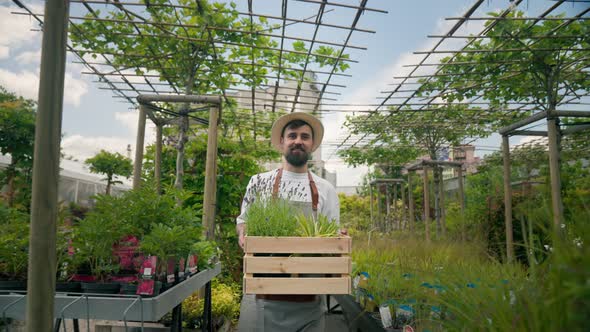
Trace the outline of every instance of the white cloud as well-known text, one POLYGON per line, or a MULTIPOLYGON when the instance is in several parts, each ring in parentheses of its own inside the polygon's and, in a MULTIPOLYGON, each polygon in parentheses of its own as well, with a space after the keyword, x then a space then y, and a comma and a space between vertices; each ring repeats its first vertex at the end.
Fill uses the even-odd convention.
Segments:
MULTIPOLYGON (((11 50, 22 46, 33 44, 40 45, 41 35, 39 32, 31 31, 32 28, 39 28, 35 20, 25 15, 19 15, 11 14, 12 11, 21 12, 23 11, 18 8, 13 6, 0 6, 0 31, 3 31, 0 35, 0 47, 7 47, 11 50)), ((33 10, 33 12, 42 12, 42 5, 27 5, 27 7, 33 10)))
POLYGON ((4 59, 9 57, 9 48, 6 46, 4 46, 0 45, 0 59, 4 59))
MULTIPOLYGON (((130 137, 134 137, 136 136, 137 130, 139 111, 135 110, 136 111, 122 112, 115 112, 115 119, 122 124, 128 129, 130 137)), ((155 142, 155 126, 148 118, 146 122, 146 127, 144 143, 146 146, 155 142)), ((134 138, 133 142, 135 143, 135 138, 134 138)))
MULTIPOLYGON (((115 113, 115 120, 128 129, 127 135, 123 136, 88 136, 76 135, 66 136, 62 141, 62 147, 63 151, 67 156, 71 156, 75 159, 82 161, 93 156, 101 150, 105 150, 111 152, 118 152, 134 160, 138 117, 139 112, 134 111, 128 112, 119 112, 115 113), (130 152, 127 151, 128 144, 130 147, 130 152)), ((153 124, 148 120, 146 123, 146 129, 144 143, 145 147, 155 142, 155 129, 153 124)))
POLYGON ((117 152, 126 156, 128 155, 127 146, 131 144, 131 156, 133 160, 134 147, 135 143, 132 139, 124 137, 111 137, 105 136, 87 137, 79 135, 74 135, 63 138, 61 146, 66 156, 72 156, 76 159, 83 162, 85 160, 93 156, 101 150, 105 150, 111 152, 117 152))
MULTIPOLYGON (((13 72, 0 68, 0 84, 10 91, 30 99, 36 100, 38 96, 39 74, 27 70, 23 70, 18 73, 13 72)), ((85 81, 73 77, 71 73, 65 73, 64 102, 71 105, 76 106, 80 106, 81 97, 88 92, 88 85, 85 81)))
POLYGON ((21 53, 16 57, 17 61, 21 64, 34 64, 39 65, 41 56, 41 51, 40 49, 36 51, 26 51, 21 53))

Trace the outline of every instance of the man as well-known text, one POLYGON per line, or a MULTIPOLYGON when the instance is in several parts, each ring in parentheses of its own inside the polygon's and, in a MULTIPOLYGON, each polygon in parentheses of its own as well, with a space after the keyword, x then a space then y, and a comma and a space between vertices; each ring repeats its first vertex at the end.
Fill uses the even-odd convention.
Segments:
MULTIPOLYGON (((307 163, 312 152, 318 148, 323 138, 323 126, 318 119, 308 113, 294 112, 283 116, 276 120, 271 131, 271 143, 283 156, 282 168, 268 172, 255 175, 250 179, 242 204, 241 214, 237 219, 237 228, 240 248, 244 246, 246 212, 250 204, 258 197, 266 198, 275 197, 286 199, 301 213, 315 216, 322 214, 339 224, 339 201, 334 187, 327 181, 309 171, 307 163)), ((242 304, 239 326, 239 331, 324 331, 325 320, 320 297, 316 295, 258 295, 254 298, 245 294, 242 304)))

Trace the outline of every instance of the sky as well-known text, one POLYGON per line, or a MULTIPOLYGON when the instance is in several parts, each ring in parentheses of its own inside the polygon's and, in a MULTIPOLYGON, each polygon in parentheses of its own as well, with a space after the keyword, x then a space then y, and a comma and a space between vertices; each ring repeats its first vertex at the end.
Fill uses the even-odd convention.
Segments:
MULTIPOLYGON (((463 0, 369 0, 366 6, 386 10, 388 14, 365 12, 360 18, 358 27, 377 31, 373 34, 354 32, 349 44, 367 47, 369 50, 349 50, 352 59, 356 59, 360 63, 353 63, 347 72, 352 78, 334 78, 331 82, 347 86, 336 91, 340 93, 337 103, 374 104, 379 102, 380 91, 392 89, 387 85, 396 81, 392 77, 407 75, 410 69, 402 65, 417 64, 424 56, 411 53, 430 49, 437 40, 426 36, 445 33, 454 22, 444 18, 461 16, 475 1, 463 0)), ((73 56, 69 54, 66 69, 63 119, 62 130, 62 148, 65 154, 82 161, 103 149, 127 155, 127 145, 134 146, 138 111, 119 98, 114 98, 109 90, 100 89, 93 76, 80 74, 86 70, 73 56)), ((15 15, 10 12, 22 12, 12 1, 0 0, 0 84, 10 91, 31 99, 37 99, 41 40, 41 35, 34 19, 24 15, 15 15)), ((348 134, 342 126, 346 113, 335 113, 325 116, 323 120, 326 130, 322 153, 328 170, 336 171, 338 176, 338 186, 353 186, 359 183, 367 169, 363 167, 355 169, 348 168, 334 152, 332 143, 341 141, 348 134)), ((355 10, 339 7, 331 7, 324 15, 323 22, 348 24, 355 10)), ((306 18, 315 13, 314 4, 289 2, 289 17, 306 18)), ((518 7, 532 17, 555 2, 546 0, 526 0, 518 7)), ((268 0, 253 0, 254 12, 280 15, 278 8, 280 1, 268 0)), ((481 156, 500 147, 500 140, 496 134, 489 138, 476 141, 477 155, 481 156)), ((486 13, 506 8, 509 0, 487 0, 473 16, 482 16, 486 13)), ((321 29, 317 39, 342 42, 346 35, 333 29, 321 29)), ((461 35, 480 32, 483 21, 471 21, 456 33, 461 35)), ((289 27, 287 34, 308 34, 311 26, 298 24, 289 27)), ((43 13, 44 1, 22 1, 36 13, 43 13)), ((578 12, 588 3, 570 3, 561 7, 567 12, 578 12)), ((451 40, 439 49, 455 49, 460 46, 461 40, 451 40)), ((147 143, 155 141, 153 128, 148 128, 146 135, 147 143)), ((81 13, 79 5, 72 4, 71 16, 81 13)), ((238 9, 245 9, 247 1, 237 0, 238 9)), ((514 138, 510 144, 517 144, 530 138, 514 138)), ((335 1, 355 5, 358 1, 340 1, 335 1)), ((98 5, 93 8, 105 10, 105 6, 98 5)))

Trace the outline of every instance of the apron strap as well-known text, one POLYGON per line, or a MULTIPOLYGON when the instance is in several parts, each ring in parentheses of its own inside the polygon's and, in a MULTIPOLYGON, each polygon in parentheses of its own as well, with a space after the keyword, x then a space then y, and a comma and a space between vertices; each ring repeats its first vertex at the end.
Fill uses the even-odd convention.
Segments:
POLYGON ((310 171, 308 171, 308 176, 310 183, 311 192, 312 196, 312 207, 314 212, 317 212, 318 208, 318 206, 319 196, 317 187, 310 171))
MULTIPOLYGON (((309 179, 312 198, 312 208, 314 212, 317 212, 319 200, 319 195, 317 187, 310 171, 308 171, 308 179, 309 179)), ((278 191, 280 183, 282 177, 283 169, 279 168, 273 184, 272 195, 274 199, 278 198, 278 191)))

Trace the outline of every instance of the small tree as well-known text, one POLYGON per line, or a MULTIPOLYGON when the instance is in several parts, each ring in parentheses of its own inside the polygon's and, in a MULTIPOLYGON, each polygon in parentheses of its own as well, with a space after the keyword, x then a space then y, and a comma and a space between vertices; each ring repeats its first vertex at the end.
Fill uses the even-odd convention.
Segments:
POLYGON ((5 154, 10 154, 11 158, 11 163, 0 178, 0 186, 6 184, 8 189, 6 195, 8 205, 13 207, 18 186, 17 183, 19 177, 27 182, 32 168, 32 162, 34 146, 35 128, 35 103, 10 93, 0 86, 0 153, 5 154))
POLYGON ((86 160, 85 163, 89 165, 91 173, 105 174, 107 183, 106 191, 106 195, 110 195, 111 184, 122 183, 121 181, 114 180, 114 175, 124 176, 125 178, 129 178, 132 174, 133 165, 130 159, 125 157, 119 153, 112 153, 102 150, 93 157, 86 160))

